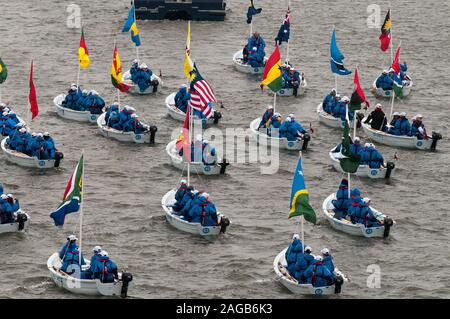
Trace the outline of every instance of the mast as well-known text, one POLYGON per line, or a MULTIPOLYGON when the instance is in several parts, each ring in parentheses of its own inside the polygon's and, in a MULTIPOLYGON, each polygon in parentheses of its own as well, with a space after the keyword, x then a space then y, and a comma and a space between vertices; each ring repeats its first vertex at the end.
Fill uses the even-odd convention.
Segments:
POLYGON ((82 248, 82 235, 83 217, 83 213, 84 193, 84 148, 82 151, 83 164, 82 171, 81 194, 80 213, 80 224, 79 243, 80 243, 79 248, 79 260, 80 270, 81 272, 81 268, 82 248))
MULTIPOLYGON (((289 60, 289 55, 290 43, 290 39, 292 35, 292 28, 290 28, 290 32, 291 32, 290 36, 287 42, 286 55, 286 61, 288 64, 289 60)), ((290 11, 291 5, 291 0, 288 0, 288 12, 290 11)))
MULTIPOLYGON (((348 196, 349 200, 351 198, 350 194, 351 184, 351 174, 349 173, 347 173, 348 187, 348 196)), ((346 121, 350 124, 349 118, 349 114, 348 105, 347 103, 346 110, 346 121)), ((353 143, 356 133, 356 125, 354 125, 353 139, 353 143)), ((356 123, 355 118, 354 119, 354 123, 356 123)), ((341 153, 342 151, 342 144, 341 146, 341 153)))
POLYGON ((276 107, 276 102, 277 92, 274 92, 274 96, 273 109, 274 114, 275 113, 276 107))
MULTIPOLYGON (((134 21, 137 29, 136 11, 135 1, 133 0, 133 4, 134 10, 133 9, 134 17, 134 21)), ((140 64, 139 61, 139 47, 136 45, 135 44, 136 48, 136 58, 138 62, 138 64, 140 64)))

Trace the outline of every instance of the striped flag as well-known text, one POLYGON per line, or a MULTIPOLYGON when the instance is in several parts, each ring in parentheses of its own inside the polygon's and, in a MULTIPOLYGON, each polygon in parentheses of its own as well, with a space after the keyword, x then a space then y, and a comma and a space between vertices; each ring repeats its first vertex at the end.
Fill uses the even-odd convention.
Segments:
POLYGON ((120 59, 118 51, 116 47, 114 45, 113 60, 111 68, 111 79, 113 86, 122 92, 126 92, 128 91, 130 87, 124 83, 123 84, 122 77, 122 71, 120 59))
POLYGON ((204 104, 201 96, 197 91, 193 90, 190 91, 191 95, 189 103, 189 106, 193 108, 194 109, 201 111, 206 118, 210 118, 213 114, 213 111, 211 105, 210 107, 210 103, 204 104))
POLYGON ((79 62, 80 68, 85 69, 89 67, 90 63, 89 52, 86 45, 84 35, 84 29, 82 26, 80 41, 78 52, 79 56, 79 62))
POLYGON ((191 93, 190 105, 195 109, 202 111, 205 116, 210 117, 212 114, 212 110, 210 104, 217 101, 213 90, 209 83, 201 76, 195 64, 192 76, 190 85, 191 93))
POLYGON ((260 84, 262 90, 263 86, 267 86, 274 92, 278 92, 282 87, 281 57, 278 44, 275 49, 269 58, 264 69, 264 72, 262 80, 260 84))
POLYGON ((130 32, 132 42, 134 42, 137 47, 141 44, 140 40, 139 31, 136 24, 135 15, 135 10, 134 1, 132 5, 133 6, 131 6, 127 20, 122 30, 122 32, 130 32))

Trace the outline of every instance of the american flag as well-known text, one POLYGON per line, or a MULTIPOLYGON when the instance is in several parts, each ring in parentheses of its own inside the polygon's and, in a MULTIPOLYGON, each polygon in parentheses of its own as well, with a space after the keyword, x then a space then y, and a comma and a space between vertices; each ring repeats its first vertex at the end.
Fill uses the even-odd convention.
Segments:
POLYGON ((210 118, 212 115, 212 109, 209 103, 205 104, 204 103, 201 94, 199 93, 195 90, 191 90, 190 94, 191 94, 189 105, 192 108, 200 111, 204 114, 206 118, 210 118))
POLYGON ((203 79, 194 63, 194 69, 192 73, 190 89, 191 89, 191 94, 190 105, 195 109, 201 111, 208 119, 212 114, 212 109, 209 103, 217 102, 212 88, 207 81, 203 79))

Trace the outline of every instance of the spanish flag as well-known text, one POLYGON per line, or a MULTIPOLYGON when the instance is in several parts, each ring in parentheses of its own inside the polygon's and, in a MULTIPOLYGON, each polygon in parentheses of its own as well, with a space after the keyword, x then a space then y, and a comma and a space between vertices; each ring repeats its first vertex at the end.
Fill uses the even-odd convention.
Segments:
POLYGON ((6 80, 8 74, 6 65, 3 62, 1 58, 0 59, 0 84, 1 84, 6 81, 6 80))
POLYGON ((267 86, 274 92, 278 92, 282 87, 282 80, 281 61, 280 52, 277 44, 272 54, 268 60, 265 66, 262 82, 260 83, 261 87, 267 86))
POLYGON ((190 20, 188 23, 188 34, 186 44, 185 59, 184 68, 184 72, 187 78, 190 79, 192 74, 192 72, 194 69, 194 65, 190 57, 190 20))
POLYGON ((391 38, 391 20, 390 9, 389 9, 385 18, 385 20, 381 28, 381 34, 379 38, 380 42, 380 47, 383 52, 385 52, 389 47, 390 42, 391 38))
POLYGON ((136 24, 135 17, 135 10, 134 1, 133 4, 130 9, 129 13, 128 18, 123 28, 122 32, 127 32, 132 31, 130 32, 131 36, 131 40, 135 43, 136 46, 140 46, 140 38, 138 29, 136 24))
POLYGON ((302 167, 302 160, 300 156, 296 169, 292 186, 291 197, 291 205, 290 209, 289 218, 303 215, 306 220, 314 224, 316 223, 316 215, 314 210, 309 203, 309 193, 305 185, 302 167))
POLYGON ((122 78, 122 71, 120 59, 116 46, 114 48, 113 58, 113 62, 111 68, 111 80, 114 87, 115 87, 122 92, 126 92, 129 90, 129 86, 123 83, 122 78))
POLYGON ((78 51, 79 58, 79 62, 80 68, 85 69, 89 67, 90 63, 89 52, 86 45, 84 37, 84 30, 82 27, 81 34, 80 43, 78 51))

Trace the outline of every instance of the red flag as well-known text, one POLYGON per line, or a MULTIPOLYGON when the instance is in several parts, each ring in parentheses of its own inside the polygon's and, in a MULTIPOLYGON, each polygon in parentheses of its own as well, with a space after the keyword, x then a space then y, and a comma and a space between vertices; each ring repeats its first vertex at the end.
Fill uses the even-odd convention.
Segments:
POLYGON ((391 38, 391 18, 390 9, 389 9, 385 18, 385 20, 381 28, 381 34, 379 38, 380 42, 380 47, 383 52, 385 52, 389 47, 390 42, 391 38))
POLYGON ((29 97, 30 111, 32 115, 32 121, 38 114, 38 105, 36 95, 36 91, 33 80, 33 60, 31 63, 30 77, 29 81, 30 89, 29 97))
POLYGON ((349 106, 349 110, 353 111, 357 109, 361 108, 360 104, 364 102, 366 105, 365 109, 369 108, 369 103, 366 98, 364 93, 360 85, 358 74, 358 70, 356 68, 354 76, 354 83, 355 89, 351 97, 349 106))
POLYGON ((401 69, 400 68, 399 58, 400 52, 400 47, 398 47, 393 63, 391 66, 391 67, 395 72, 397 75, 400 74, 401 69))

